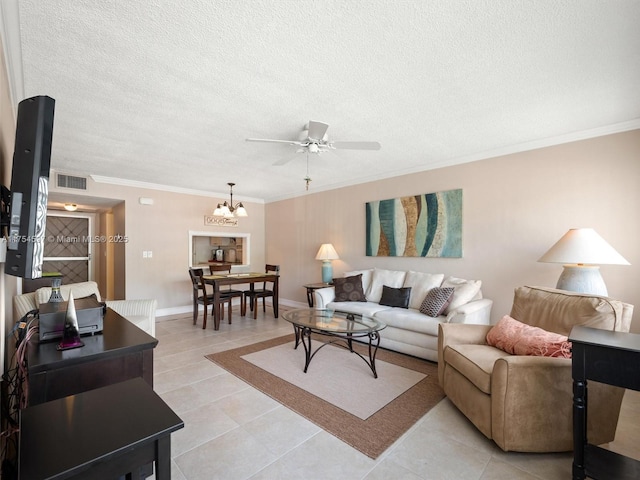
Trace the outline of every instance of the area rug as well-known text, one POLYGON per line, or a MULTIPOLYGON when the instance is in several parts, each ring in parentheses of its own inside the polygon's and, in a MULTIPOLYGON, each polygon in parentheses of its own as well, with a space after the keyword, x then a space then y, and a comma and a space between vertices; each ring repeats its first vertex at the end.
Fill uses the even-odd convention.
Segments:
MULTIPOLYGON (((266 371, 364 420, 427 376, 423 373, 377 359, 375 366, 379 378, 374 377, 370 367, 356 355, 344 348, 331 345, 324 346, 313 358, 306 374, 304 370, 305 351, 302 345, 294 349, 294 341, 242 356, 246 360, 266 371)), ((311 348, 316 349, 321 344, 313 340, 311 348)))
MULTIPOLYGON (((379 349, 376 363, 383 362, 413 370, 426 376, 364 420, 353 414, 253 364, 241 357, 285 344, 293 342, 293 335, 288 335, 247 346, 205 356, 210 360, 312 422, 374 460, 390 446, 417 421, 445 396, 437 383, 437 364, 386 350, 379 349)), ((331 352, 321 351, 312 361, 309 368, 309 374, 321 356, 331 352)), ((347 396, 358 394, 358 385, 353 385, 351 389, 343 393, 347 396)), ((368 369, 362 360, 353 355, 352 362, 361 364, 368 369)), ((365 355, 366 347, 356 346, 365 355)))

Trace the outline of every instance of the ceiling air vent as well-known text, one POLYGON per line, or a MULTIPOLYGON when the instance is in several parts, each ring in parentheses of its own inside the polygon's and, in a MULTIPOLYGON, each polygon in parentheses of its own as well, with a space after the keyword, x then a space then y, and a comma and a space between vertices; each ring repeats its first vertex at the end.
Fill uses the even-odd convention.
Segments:
POLYGON ((57 174, 57 185, 58 187, 78 189, 83 190, 87 190, 86 183, 86 178, 62 174, 57 174))

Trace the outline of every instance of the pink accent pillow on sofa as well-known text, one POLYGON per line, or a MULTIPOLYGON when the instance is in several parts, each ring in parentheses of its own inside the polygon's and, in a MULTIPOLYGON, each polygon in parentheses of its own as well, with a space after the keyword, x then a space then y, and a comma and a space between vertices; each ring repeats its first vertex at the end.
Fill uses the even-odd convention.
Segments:
POLYGON ((486 339, 488 344, 508 353, 516 355, 526 355, 556 357, 571 358, 571 342, 568 341, 568 337, 525 324, 514 319, 506 314, 487 334, 486 339))

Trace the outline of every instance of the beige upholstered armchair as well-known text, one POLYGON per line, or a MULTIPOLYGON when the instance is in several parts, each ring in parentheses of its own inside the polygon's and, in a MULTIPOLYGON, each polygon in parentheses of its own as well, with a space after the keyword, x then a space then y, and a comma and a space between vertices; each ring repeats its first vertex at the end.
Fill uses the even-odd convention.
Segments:
MULTIPOLYGON (((572 425, 573 391, 572 393, 571 359, 542 356, 513 355, 487 344, 487 334, 493 326, 460 324, 441 324, 439 333, 438 364, 439 381, 446 395, 482 433, 506 451, 537 452, 555 452, 568 451, 573 448, 572 425)), ((575 324, 616 331, 629 331, 634 306, 610 298, 537 287, 517 287, 510 316, 523 323, 566 336, 575 324)), ((624 389, 590 382, 589 394, 588 436, 591 444, 602 444, 614 440, 624 389)))
MULTIPOLYGON (((157 303, 156 299, 149 299, 147 300, 107 300, 105 303, 116 312, 146 332, 155 337, 155 318, 157 303)), ((40 303, 47 302, 51 294, 51 287, 42 287, 36 291, 15 296, 13 300, 14 320, 17 321, 29 312, 38 308, 40 303)), ((92 295, 96 295, 97 300, 101 302, 101 298, 98 288, 97 283, 90 281, 65 285, 60 286, 60 292, 63 298, 67 300, 71 290, 75 299, 86 297, 92 295)))

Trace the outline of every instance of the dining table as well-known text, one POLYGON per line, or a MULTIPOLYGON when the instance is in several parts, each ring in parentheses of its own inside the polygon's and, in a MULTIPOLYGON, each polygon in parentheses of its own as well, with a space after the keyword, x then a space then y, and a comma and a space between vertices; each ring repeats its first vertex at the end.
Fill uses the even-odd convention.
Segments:
MULTIPOLYGON (((221 316, 220 287, 230 285, 245 284, 249 284, 249 290, 253 291, 256 283, 265 282, 273 282, 273 298, 274 316, 278 319, 278 293, 279 275, 274 273, 254 272, 248 272, 244 273, 233 273, 223 274, 203 275, 203 279, 206 284, 212 285, 214 301, 213 304, 214 330, 219 330, 221 316)), ((241 308, 241 315, 243 316, 247 313, 241 308)), ((256 304, 253 308, 257 308, 256 304)))

